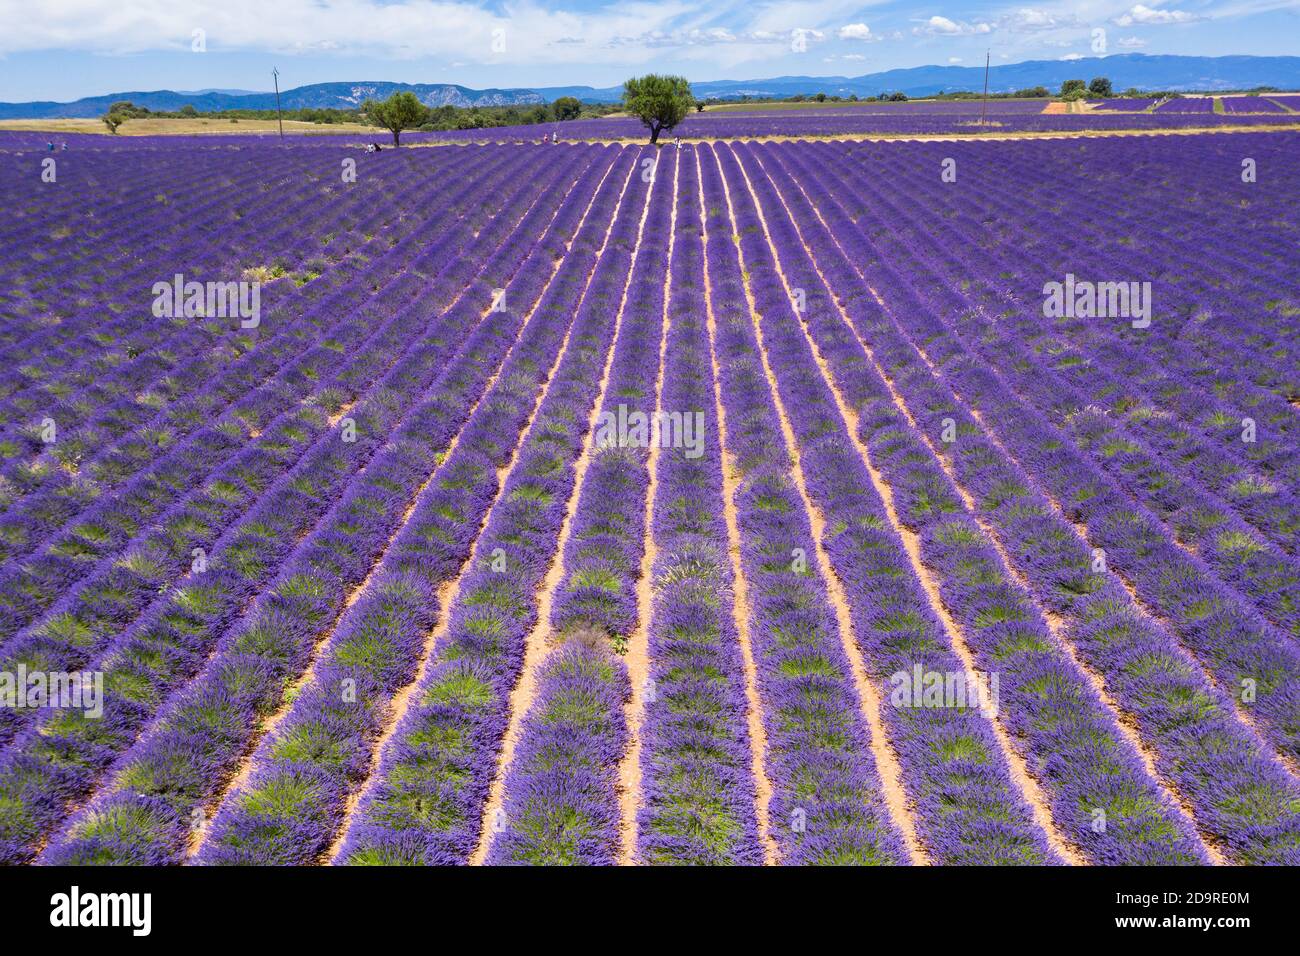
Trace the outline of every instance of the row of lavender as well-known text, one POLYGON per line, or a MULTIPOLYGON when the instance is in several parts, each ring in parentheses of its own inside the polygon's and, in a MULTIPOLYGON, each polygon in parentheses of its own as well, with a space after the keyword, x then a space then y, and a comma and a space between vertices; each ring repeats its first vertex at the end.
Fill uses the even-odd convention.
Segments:
MULTIPOLYGON (((665 136, 686 139, 727 139, 757 137, 802 137, 907 136, 1037 132, 1148 131, 1222 127, 1292 125, 1300 122, 1299 115, 1285 113, 1254 115, 1135 113, 990 113, 982 125, 979 113, 861 113, 847 111, 809 115, 792 111, 788 114, 733 112, 690 116, 665 136)), ((542 133, 554 132, 563 140, 616 139, 642 139, 647 133, 640 121, 624 116, 547 125, 452 131, 428 134, 443 141, 478 142, 536 141, 542 133)))
MULTIPOLYGON (((428 211, 381 222, 345 205, 353 238, 243 342, 226 328, 138 330, 125 351, 78 310, 46 330, 68 357, 36 377, 90 451, 86 476, 21 445, 1 587, 15 615, 0 650, 6 670, 92 669, 106 676, 104 717, 4 709, 0 833, 5 861, 273 863, 578 862, 1293 863, 1300 824, 1296 543, 1295 280, 1284 273, 1296 161, 1291 133, 1193 139, 1174 150, 1155 139, 1058 144, 747 144, 662 151, 489 147, 384 158, 384 190, 479 166, 428 211), (1045 283, 1065 276, 1154 279, 1150 326, 1043 310, 1045 283), (601 431, 629 409, 701 423, 682 448, 601 431), (973 700, 936 705, 897 698, 898 677, 916 674, 984 688, 973 700), (1134 191, 1160 198, 1169 214, 1149 223, 1134 191), (1098 189, 1063 193, 1054 184, 1083 173, 1098 189), (130 457, 161 430, 171 436, 153 456, 130 457), (1208 236, 1219 254, 1187 273, 1208 236), (99 412, 117 388, 124 420, 99 412)), ((32 297, 5 348, 39 361, 43 307, 32 297)), ((199 148, 189 157, 211 181, 192 210, 229 208, 232 186, 199 148)), ((141 164, 124 179, 138 198, 167 180, 141 164)), ((327 185, 292 156, 310 192, 327 185)), ((93 261, 93 236, 72 247, 93 261)))
MULTIPOLYGON (((305 402, 335 415, 353 399, 354 366, 374 360, 364 350, 397 321, 386 300, 372 294, 390 269, 410 269, 411 276, 385 290, 390 296, 412 292, 427 269, 435 275, 460 237, 468 237, 476 220, 455 221, 476 204, 476 185, 468 182, 434 225, 458 225, 432 246, 421 249, 420 236, 413 229, 376 261, 379 271, 362 276, 343 269, 349 285, 335 289, 323 283, 319 300, 291 302, 275 311, 242 350, 232 356, 209 343, 191 362, 163 376, 175 398, 138 401, 133 405, 157 413, 143 424, 107 429, 92 421, 78 427, 74 416, 59 414, 60 437, 48 447, 59 450, 76 441, 96 451, 74 474, 43 465, 43 457, 16 456, 24 469, 47 477, 22 486, 0 523, 8 547, 0 592, 13 611, 6 616, 3 634, 10 635, 57 603, 67 607, 74 598, 66 589, 112 578, 116 561, 125 551, 162 558, 147 542, 153 520, 178 532, 171 561, 189 557, 186 542, 201 546, 205 520, 192 507, 216 468, 274 440, 266 434, 271 422, 305 402)), ((418 310, 403 310, 403 321, 420 322, 418 310)), ((495 169, 504 184, 513 171, 507 166, 495 169)), ((426 307, 438 308, 443 293, 440 289, 426 307)), ((515 202, 526 205, 532 197, 519 191, 515 202)), ((491 215, 492 207, 478 208, 479 216, 491 215)))
MULTIPOLYGON (((61 720, 60 731, 20 735, 4 756, 5 790, 20 797, 5 840, 16 854, 54 820, 63 801, 93 785, 106 763, 138 734, 142 723, 201 669, 208 669, 220 633, 261 591, 271 602, 326 598, 322 582, 334 582, 333 591, 367 565, 367 550, 390 535, 374 521, 401 516, 402 468, 418 469, 420 442, 448 441, 457 418, 483 390, 493 359, 513 338, 507 319, 481 323, 492 311, 493 289, 539 251, 534 245, 565 190, 546 193, 546 177, 532 187, 499 194, 513 203, 511 214, 492 219, 494 204, 474 203, 481 219, 466 221, 465 242, 476 229, 485 247, 482 265, 460 255, 457 229, 427 249, 432 294, 420 307, 399 309, 393 317, 362 325, 364 348, 343 364, 333 349, 320 371, 337 371, 343 382, 312 376, 324 388, 350 385, 359 400, 349 403, 349 416, 328 422, 312 406, 290 401, 287 424, 269 432, 268 448, 238 456, 202 483, 202 499, 189 505, 195 517, 170 534, 195 536, 178 547, 200 540, 211 555, 188 566, 176 590, 148 603, 159 587, 147 581, 129 590, 111 581, 70 596, 68 609, 57 609, 14 648, 12 661, 55 670, 88 660, 105 671, 115 720, 61 720), (338 532, 320 520, 403 419, 418 431, 391 447, 392 480, 373 468, 359 474, 354 491, 331 509, 338 532), (316 576, 280 566, 301 536, 309 535, 297 549, 316 576), (420 405, 414 402, 440 371, 446 389, 420 405), (311 430, 292 420, 304 416, 320 416, 311 430), (89 751, 74 763, 48 756, 89 751), (231 522, 236 525, 214 542, 215 530, 231 522), (357 363, 369 373, 353 383, 357 363), (374 377, 396 360, 384 379, 374 377)), ((149 551, 133 551, 107 573, 175 574, 181 569, 149 561, 149 551)), ((583 151, 567 171, 573 182, 595 154, 583 151)), ((320 608, 305 608, 303 620, 318 620, 320 608)), ((163 531, 158 548, 178 544, 163 531)), ((280 626, 263 624, 260 629, 278 635, 280 626)), ((565 169, 550 171, 562 187, 565 169)), ((343 311, 340 320, 355 323, 358 316, 343 311)))
POLYGON ((485 515, 475 548, 442 615, 447 623, 438 635, 407 709, 398 720, 373 776, 352 815, 337 859, 352 863, 465 863, 480 842, 485 808, 511 714, 511 693, 525 667, 527 638, 539 621, 538 592, 554 558, 608 360, 615 342, 621 300, 651 190, 630 158, 605 185, 604 205, 616 212, 590 231, 579 282, 573 282, 562 314, 574 323, 552 377, 502 478, 501 491, 485 515))
MULTIPOLYGON (((582 267, 592 263, 583 251, 555 270, 539 259, 536 277, 547 276, 543 299, 523 298, 526 286, 507 290, 534 304, 504 368, 477 404, 452 453, 440 462, 357 602, 348 610, 321 652, 321 662, 283 720, 253 756, 249 781, 228 794, 200 854, 205 862, 309 862, 321 855, 337 835, 348 806, 368 777, 380 735, 399 714, 395 698, 414 678, 439 612, 447 610, 439 588, 469 565, 481 523, 500 495, 502 474, 513 468, 530 418, 553 384, 558 358, 572 335, 570 303, 581 293, 582 267)), ((620 168, 611 172, 612 154, 578 187, 562 223, 582 250, 589 249, 604 229, 620 168)))
MULTIPOLYGON (((964 247, 956 260, 962 280, 976 273, 1011 280, 1008 286, 988 292, 986 324, 994 320, 981 345, 1027 351, 1024 386, 1037 385, 1057 420, 1131 496, 1162 518, 1177 542, 1207 563, 1272 625, 1295 637, 1300 586, 1293 564, 1300 511, 1295 495, 1297 415, 1288 403, 1298 385, 1285 346, 1266 347, 1275 335, 1286 336, 1287 320, 1277 314, 1295 294, 1294 285, 1245 263, 1220 279, 1214 264, 1183 283, 1162 282, 1188 238, 1169 236, 1147 245, 1146 228, 1128 236, 1098 237, 1096 264, 1069 242, 1039 262, 1039 249, 1020 247, 1014 267, 964 247), (1052 322, 1022 305, 1054 270, 1086 269, 1103 276, 1153 275, 1155 308, 1150 330, 1114 331, 1121 322, 1064 317, 1052 322), (1232 354, 1251 354, 1256 383, 1244 378, 1232 354), (1215 321, 1212 316, 1230 311, 1238 317, 1231 325, 1215 321), (1198 316, 1188 329, 1178 315, 1198 316)), ((1284 167, 1290 160, 1266 140, 1239 145, 1258 154, 1258 162, 1284 167)), ((1206 164, 1209 177, 1225 174, 1234 149, 1217 143, 1206 164)), ((1224 221, 1204 227, 1211 233, 1231 229, 1235 203, 1223 194, 1224 221)), ((1284 179, 1263 189, 1284 202, 1287 188, 1284 179)), ((1012 363, 1007 371, 1019 381, 1022 366, 1012 363)), ((1189 156, 1185 168, 1198 171, 1201 164, 1189 156)), ((918 182, 917 193, 934 192, 918 182)), ((914 206, 905 221, 917 221, 914 206)), ((981 314, 967 311, 973 323, 981 314)))
MULTIPOLYGON (((1165 553, 1151 573, 1105 522, 1112 492, 1095 487, 1083 521, 1074 523, 1056 504, 1059 477, 1095 474, 1076 459, 1057 465, 1018 443, 999 408, 967 409, 943 359, 963 338, 942 322, 955 305, 940 295, 923 299, 887 272, 873 288, 845 250, 857 227, 842 222, 842 239, 824 229, 836 195, 808 167, 780 168, 796 147, 771 148, 772 171, 749 149, 692 150, 701 177, 701 200, 736 239, 738 259, 715 259, 715 302, 748 304, 749 319, 724 321, 722 328, 752 329, 745 375, 758 388, 742 405, 748 430, 769 410, 763 451, 750 450, 742 433, 728 442, 751 465, 783 446, 791 457, 762 485, 764 521, 748 520, 743 485, 736 487, 736 538, 763 541, 764 564, 749 564, 743 543, 734 579, 756 586, 744 614, 765 740, 754 769, 771 791, 758 816, 780 860, 862 861, 969 859, 983 837, 999 861, 1187 862, 1295 862, 1297 784, 1286 763, 1295 756, 1287 735, 1297 684, 1290 653, 1218 594, 1220 620, 1208 630, 1177 610, 1183 597, 1157 569, 1179 560, 1165 553), (867 561, 844 545, 878 483, 886 490, 876 525, 917 541, 911 574, 934 585, 914 592, 913 627, 930 617, 958 655, 948 666, 1001 676, 1003 712, 962 727, 947 750, 939 724, 923 728, 915 751, 906 749, 911 713, 882 707, 873 723, 870 682, 886 683, 872 639, 896 630, 898 618, 871 616, 875 594, 850 587, 867 561), (764 585, 791 554, 790 572, 807 575, 809 552, 829 593, 820 626, 810 617, 781 631, 787 641, 838 632, 839 642, 783 660, 784 679, 832 678, 815 696, 829 700, 838 673, 842 697, 836 721, 859 712, 858 731, 839 732, 854 756, 826 754, 812 738, 790 738, 780 691, 767 669, 775 649, 765 640, 764 585), (932 806, 920 798, 934 753, 994 769, 1008 795, 1001 807, 971 805, 969 834, 951 811, 972 798, 954 795, 932 806), (810 548, 771 546, 782 515, 810 523, 810 548), (863 800, 831 812, 816 803, 824 785, 842 793, 855 779, 863 800), (1262 678, 1249 715, 1226 691, 1245 672, 1262 678), (886 799, 891 775, 876 760, 903 753, 895 781, 908 799, 901 806, 886 799), (791 759, 805 782, 798 806, 782 795, 791 759), (1111 547, 1113 563, 1098 562, 1094 541, 1111 547), (915 331, 898 324, 895 307, 920 323, 915 331), (860 653, 868 682, 851 680, 860 653)), ((540 700, 523 724, 524 753, 582 770, 576 792, 569 777, 512 795, 497 842, 488 860, 610 862, 617 785, 607 765, 621 753, 624 698, 617 665, 581 646, 554 654, 537 678, 540 700), (547 714, 551 705, 593 735, 585 740, 547 714)), ((720 431, 728 415, 729 374, 726 333, 714 345, 720 431)), ((616 594, 627 585, 627 562, 604 580, 616 594)), ((914 644, 888 662, 925 666, 914 644)), ((1015 407, 1017 390, 997 382, 993 395, 1015 407)), ((832 714, 804 712, 799 724, 814 727, 832 714)), ((1034 413, 1021 407, 1012 420, 1036 428, 1034 413)), ((1038 439, 1037 448, 1060 449, 1060 439, 1038 439)), ((1158 546, 1158 529, 1149 527, 1147 550, 1158 546)), ((729 853, 756 854, 752 841, 729 853)), ((959 708, 944 717, 978 716, 959 708)))
MULTIPOLYGON (((999 539, 1034 596, 1071 629, 1055 635, 1044 634, 1034 642, 1045 651, 1056 639, 1100 678, 1110 694, 1108 705, 1136 718, 1153 751, 1157 773, 1169 775, 1199 827, 1247 861, 1288 861, 1294 840, 1294 779, 1262 743, 1228 696, 1201 674, 1200 661, 1223 656, 1210 645, 1193 643, 1194 656, 1179 646, 1177 629, 1145 618, 1119 585, 1121 579, 1135 577, 1127 554, 1113 547, 1111 568, 1102 567, 1048 497, 1037 497, 1038 475, 1027 475, 1001 445, 981 440, 983 421, 966 412, 953 394, 935 390, 929 357, 950 349, 954 334, 926 317, 945 314, 953 306, 917 297, 915 285, 883 266, 841 210, 837 184, 854 177, 827 155, 810 164, 793 149, 772 149, 769 161, 786 167, 773 180, 805 214, 796 218, 817 233, 825 220, 834 225, 823 265, 836 258, 870 264, 871 274, 858 279, 849 268, 836 295, 845 297, 857 283, 863 340, 873 342, 873 364, 893 381, 889 391, 878 386, 869 408, 881 431, 868 437, 902 451, 899 412, 926 437, 923 446, 950 456, 949 479, 936 470, 926 480, 926 513, 962 510, 958 499, 936 509, 935 495, 954 479, 980 517, 980 526, 955 537, 952 525, 937 524, 936 571, 952 565, 968 576, 976 569, 969 555, 955 567, 942 554, 965 537, 974 545, 990 534, 999 539), (877 293, 907 318, 907 326, 883 321, 877 293), (1217 741, 1212 750, 1182 736, 1190 728, 1217 741), (939 440, 948 421, 953 427, 950 446, 939 440), (899 337, 900 331, 914 337, 914 345, 899 337)), ((1283 679, 1259 705, 1277 714, 1293 711, 1294 679, 1283 679)), ((1261 646, 1266 661, 1255 664, 1254 673, 1265 674, 1285 659, 1261 646)), ((881 470, 901 488, 918 481, 904 472, 894 475, 887 459, 881 470)), ((1016 391, 1001 384, 994 393, 1014 406, 1016 391)), ((1059 439, 1040 438, 1037 449, 1059 447, 1059 439)), ((1014 628, 1015 641, 1025 641, 1023 623, 1014 628)), ((1023 422, 1033 414, 1022 407, 1017 414, 1023 422)), ((1150 577, 1141 575, 1137 583, 1141 591, 1150 577)), ((1054 773, 1050 761, 1043 769, 1050 778, 1054 773)), ((1139 849, 1128 840, 1127 853, 1139 849)))
POLYGON ((598 425, 628 417, 630 409, 655 411, 664 319, 664 265, 670 241, 671 199, 677 184, 675 158, 667 153, 656 165, 630 274, 617 304, 617 325, 592 428, 576 480, 551 579, 542 594, 550 613, 528 640, 559 645, 525 664, 536 676, 536 695, 516 709, 517 740, 508 761, 503 754, 502 813, 486 836, 485 859, 489 863, 606 864, 618 862, 621 819, 616 790, 619 766, 629 742, 623 703, 631 694, 629 675, 617 652, 626 651, 638 625, 637 583, 642 567, 650 458, 646 444, 623 432, 598 425))
MULTIPOLYGON (((318 132, 287 132, 283 140, 274 132, 243 132, 225 131, 191 134, 108 135, 103 133, 0 129, 0 153, 37 153, 62 159, 88 150, 118 152, 144 150, 152 153, 161 160, 177 149, 220 147, 229 151, 252 150, 264 155, 268 147, 291 149, 339 148, 344 145, 359 147, 376 142, 386 147, 392 136, 386 131, 358 132, 354 130, 332 130, 327 127, 318 132)), ((418 142, 431 140, 434 134, 415 130, 403 132, 403 142, 418 142)))
MULTIPOLYGON (((285 453, 284 438, 300 444, 306 436, 292 431, 313 415, 318 419, 351 406, 368 376, 385 367, 381 342, 391 349, 404 347, 427 314, 417 309, 394 311, 377 297, 361 307, 361 321, 339 308, 357 300, 356 295, 325 299, 320 312, 307 312, 293 325, 297 333, 283 345, 250 350, 249 356, 285 362, 279 371, 265 361, 232 370, 234 407, 209 428, 199 429, 192 442, 180 442, 153 467, 120 486, 102 475, 94 491, 105 498, 77 513, 57 491, 22 503, 33 507, 12 509, 10 529, 21 528, 52 541, 41 554, 31 553, 8 574, 19 606, 7 620, 8 634, 25 622, 36 635, 52 621, 86 637, 127 620, 135 605, 129 595, 147 596, 150 583, 133 584, 133 572, 159 584, 159 576, 178 572, 178 561, 189 566, 192 547, 205 547, 219 521, 237 515, 241 497, 219 481, 223 471, 236 471, 241 480, 251 481, 249 468, 267 454, 285 453), (271 377, 261 384, 236 372, 271 377), (303 332, 319 337, 315 347, 303 332), (132 557, 135 568, 123 563, 124 556, 132 557), (81 542, 75 552, 64 542, 81 542)), ((382 269, 409 263, 416 271, 431 266, 452 281, 434 292, 426 307, 439 309, 472 273, 452 259, 456 239, 483 224, 471 217, 416 257, 414 239, 376 263, 382 269)), ((510 221, 502 218, 483 238, 489 242, 506 234, 497 231, 510 221)), ((533 201, 530 195, 520 191, 513 199, 521 211, 533 201)), ((471 187, 452 209, 462 208, 474 191, 471 187)), ((491 206, 479 209, 482 216, 491 215, 491 206)))
MULTIPOLYGON (((983 112, 967 102, 898 104, 898 108, 722 110, 689 116, 668 135, 685 139, 723 139, 757 137, 848 137, 864 135, 911 136, 1033 132, 1146 131, 1225 127, 1293 125, 1300 121, 1300 114, 1282 101, 1249 96, 1240 102, 1225 100, 1225 113, 1214 112, 1212 98, 1171 100, 1151 112, 1147 110, 1155 101, 1127 100, 1111 101, 1083 113, 1044 113, 1040 108, 1011 110, 993 103, 983 112), (1174 108, 1170 104, 1208 104, 1174 108)), ((556 135, 562 141, 641 139, 646 135, 645 126, 631 117, 611 117, 547 124, 430 132, 407 131, 402 138, 406 146, 446 142, 533 142, 556 135)), ((48 134, 0 132, 0 153, 10 151, 31 161, 45 156, 137 152, 158 162, 176 148, 175 136, 106 137, 88 134, 61 137, 70 144, 70 152, 48 153, 48 134)), ((214 134, 184 139, 193 148, 265 153, 274 142, 266 137, 214 134)), ((352 156, 369 140, 352 135, 294 136, 287 141, 291 154, 342 149, 352 156)))
MULTIPOLYGON (((310 341, 288 317, 316 304, 351 279, 354 305, 362 288, 357 258, 381 228, 389 229, 382 251, 408 237, 415 223, 400 223, 384 201, 395 185, 384 176, 360 180, 354 192, 337 189, 338 210, 329 212, 316 194, 331 195, 338 166, 293 164, 282 170, 265 160, 234 162, 199 151, 182 151, 175 166, 82 157, 65 164, 56 183, 40 184, 38 167, 28 159, 20 176, 8 182, 13 215, 7 232, 16 254, 5 262, 15 315, 32 315, 6 325, 6 358, 18 368, 4 383, 2 455, 6 506, 34 492, 66 498, 65 509, 86 502, 212 417, 247 384, 246 369, 296 335, 300 349, 310 341), (250 329, 229 318, 155 314, 153 285, 181 274, 189 279, 238 280, 246 268, 272 263, 305 264, 298 281, 274 280, 263 289, 263 312, 250 329), (39 291, 26 287, 31 276, 52 274, 38 265, 54 258, 85 262, 87 267, 55 272, 39 291), (219 374, 231 378, 224 394, 208 396, 202 386, 219 374), (115 245, 106 251, 105 223, 129 210, 129 224, 109 231, 115 245), (194 220, 219 223, 221 239, 190 228, 194 220), (120 257, 133 265, 110 278, 102 263, 120 257), (303 180, 288 202, 274 195, 303 180), (325 241, 311 231, 328 228, 325 241), (186 185, 196 175, 198 188, 186 185)), ((29 529, 6 523, 3 536, 7 547, 31 546, 29 529)), ((409 185, 419 188, 449 167, 410 172, 409 185)))

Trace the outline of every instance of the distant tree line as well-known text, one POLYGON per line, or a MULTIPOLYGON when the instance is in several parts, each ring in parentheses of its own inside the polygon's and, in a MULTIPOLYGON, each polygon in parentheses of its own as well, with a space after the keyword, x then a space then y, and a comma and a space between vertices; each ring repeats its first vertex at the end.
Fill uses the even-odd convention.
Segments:
POLYGON ((1095 77, 1089 82, 1079 79, 1067 79, 1060 88, 1060 98, 1066 101, 1071 101, 1085 99, 1099 99, 1110 98, 1114 96, 1111 81, 1105 77, 1095 77))
MULTIPOLYGON (((700 101, 700 107, 740 103, 764 104, 769 103, 858 103, 905 102, 912 98, 902 91, 883 91, 877 95, 860 96, 856 94, 839 95, 820 92, 813 94, 796 94, 785 97, 760 97, 749 95, 738 97, 710 97, 700 101)), ((1012 91, 988 93, 988 99, 999 99, 1050 98, 1053 94, 1043 85, 1012 91)), ((984 93, 963 90, 928 94, 922 98, 929 100, 963 100, 983 98, 984 93)))
MULTIPOLYGON (((229 109, 214 111, 199 111, 191 104, 185 104, 175 111, 155 110, 126 101, 115 101, 101 119, 113 132, 126 121, 134 119, 157 118, 161 119, 196 118, 228 120, 233 123, 242 120, 268 120, 277 118, 277 111, 273 109, 229 109)), ((284 109, 281 114, 284 119, 327 125, 362 122, 360 109, 309 108, 284 109)))
MULTIPOLYGON (((284 109, 280 114, 284 119, 326 125, 369 122, 392 131, 392 123, 398 123, 395 142, 404 129, 435 130, 474 129, 546 123, 606 115, 622 108, 616 104, 585 104, 573 97, 562 97, 548 104, 533 104, 473 107, 441 106, 427 107, 408 91, 402 91, 380 103, 370 101, 351 109, 319 108, 284 109)), ((102 120, 112 133, 128 120, 151 118, 201 118, 237 121, 277 119, 275 109, 227 109, 216 111, 199 111, 189 103, 173 111, 155 110, 126 101, 118 101, 111 104, 102 120)))
MULTIPOLYGON (((444 131, 532 125, 599 117, 622 110, 644 121, 654 144, 660 135, 680 123, 691 110, 704 111, 706 107, 728 103, 850 103, 905 102, 910 98, 900 90, 868 96, 827 94, 823 92, 777 97, 695 98, 685 77, 651 74, 626 81, 621 102, 614 104, 587 104, 571 96, 561 97, 550 103, 463 107, 448 105, 427 107, 410 91, 400 91, 382 102, 368 101, 353 109, 317 108, 286 109, 280 114, 270 109, 231 109, 201 112, 189 103, 174 111, 151 110, 124 100, 112 103, 102 120, 113 134, 126 120, 148 118, 206 118, 238 121, 282 118, 318 124, 369 123, 389 130, 398 144, 403 130, 444 131)), ((1066 79, 1057 95, 1066 101, 1128 97, 1176 98, 1182 94, 1176 91, 1143 91, 1133 87, 1116 94, 1108 77, 1094 77, 1089 83, 1081 79, 1066 79)), ((989 99, 1050 98, 1053 94, 1042 85, 1012 91, 987 93, 989 99)), ((984 98, 985 93, 969 91, 949 91, 924 97, 933 100, 964 100, 984 98)), ((1260 86, 1244 92, 1248 95, 1276 91, 1276 87, 1260 86)))
POLYGON ((589 104, 572 97, 561 97, 550 103, 473 107, 438 106, 430 108, 428 120, 419 128, 437 130, 477 129, 506 126, 529 125, 568 121, 576 119, 600 117, 616 111, 620 108, 617 104, 589 104))
POLYGON ((1128 88, 1121 92, 1115 92, 1109 77, 1095 77, 1089 82, 1079 79, 1071 79, 1063 82, 1058 96, 1065 101, 1122 98, 1143 98, 1166 99, 1179 98, 1182 94, 1176 91, 1142 90, 1135 87, 1128 88))
MULTIPOLYGON (((128 101, 119 101, 111 104, 108 113, 120 115, 125 119, 160 118, 273 119, 278 115, 276 109, 253 109, 245 108, 210 111, 200 111, 190 104, 186 104, 174 111, 154 110, 144 106, 137 106, 128 101)), ((285 119, 324 124, 334 124, 360 121, 360 109, 312 108, 282 109, 281 114, 285 119)))
POLYGON ((400 144, 400 133, 405 130, 438 131, 478 129, 563 122, 581 118, 603 116, 620 109, 615 105, 601 105, 585 104, 573 97, 561 97, 550 103, 463 107, 448 105, 429 107, 422 104, 414 94, 408 91, 400 91, 381 102, 367 101, 361 105, 360 113, 364 120, 389 130, 393 134, 395 144, 400 144))

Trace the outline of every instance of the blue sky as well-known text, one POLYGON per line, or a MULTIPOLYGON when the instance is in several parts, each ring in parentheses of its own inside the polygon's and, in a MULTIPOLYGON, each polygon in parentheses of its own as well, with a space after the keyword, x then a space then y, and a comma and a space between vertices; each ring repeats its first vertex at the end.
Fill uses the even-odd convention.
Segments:
POLYGON ((618 85, 632 71, 680 72, 693 80, 760 78, 788 74, 853 76, 898 67, 954 63, 978 66, 989 49, 995 63, 1094 55, 1095 36, 1104 40, 1104 53, 1300 55, 1300 0, 1076 0, 1072 2, 897 2, 849 0, 717 0, 699 3, 578 0, 479 3, 459 0, 0 0, 0 101, 60 100, 124 90, 232 88, 269 90, 271 66, 280 69, 282 88, 338 80, 384 80, 490 86, 618 85))

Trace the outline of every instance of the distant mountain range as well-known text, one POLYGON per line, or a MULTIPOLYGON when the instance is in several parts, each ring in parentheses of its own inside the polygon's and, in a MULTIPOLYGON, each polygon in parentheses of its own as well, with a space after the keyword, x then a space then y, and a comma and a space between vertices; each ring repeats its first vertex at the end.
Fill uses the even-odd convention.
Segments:
MULTIPOLYGON (((1300 56, 1225 56, 1219 57, 1125 54, 1069 60, 1042 60, 992 66, 989 72, 990 92, 1008 92, 1040 85, 1056 90, 1065 79, 1107 76, 1117 91, 1129 88, 1190 91, 1241 90, 1263 85, 1300 90, 1300 56)), ((914 97, 961 90, 978 91, 984 86, 983 67, 924 66, 850 77, 789 76, 758 80, 694 82, 691 86, 699 98, 784 97, 799 94, 857 95, 861 97, 899 91, 914 97)), ((598 88, 578 86, 478 90, 452 84, 411 84, 387 82, 335 82, 307 85, 280 93, 283 108, 353 108, 367 98, 382 99, 397 91, 410 90, 427 106, 493 106, 549 102, 561 96, 573 96, 588 102, 615 102, 621 97, 621 87, 598 88)), ((63 103, 50 102, 0 103, 0 119, 96 117, 103 114, 113 102, 124 100, 158 111, 175 111, 188 104, 203 112, 231 109, 274 109, 274 93, 211 89, 187 92, 165 90, 120 92, 63 103)))
MULTIPOLYGON (((516 89, 476 90, 450 84, 410 84, 390 82, 337 82, 310 85, 280 92, 280 104, 285 109, 322 108, 354 108, 367 99, 383 99, 398 91, 409 90, 428 106, 494 106, 546 102, 547 98, 539 91, 516 89)), ((85 98, 69 103, 46 102, 0 103, 0 119, 61 118, 83 118, 103 115, 112 103, 125 100, 155 111, 175 111, 188 104, 202 112, 236 109, 275 109, 276 101, 274 92, 220 91, 215 90, 188 92, 161 91, 127 91, 85 98)))
MULTIPOLYGON (((1009 92, 1041 85, 1055 91, 1066 79, 1107 76, 1117 91, 1129 88, 1188 91, 1242 90, 1264 85, 1300 90, 1300 56, 1257 57, 1253 56, 1202 57, 1167 55, 1124 54, 1068 60, 1041 60, 991 66, 989 70, 989 92, 1009 92)), ((816 77, 794 76, 752 81, 717 81, 691 84, 694 91, 701 97, 786 96, 798 93, 817 93, 864 96, 899 91, 914 97, 954 91, 981 91, 984 83, 984 67, 980 66, 927 66, 892 70, 856 77, 816 77)), ((594 92, 618 99, 617 91, 603 90, 594 92)))

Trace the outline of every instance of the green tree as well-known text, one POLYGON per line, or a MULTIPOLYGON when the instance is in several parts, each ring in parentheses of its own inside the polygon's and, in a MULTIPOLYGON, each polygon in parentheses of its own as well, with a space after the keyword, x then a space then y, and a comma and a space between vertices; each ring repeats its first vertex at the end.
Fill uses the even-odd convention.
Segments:
POLYGON ((575 119, 581 114, 582 104, 577 98, 566 96, 556 99, 552 105, 554 115, 557 120, 565 121, 575 119))
POLYGON ((653 74, 627 80, 624 85, 623 106, 626 111, 640 119, 650 132, 650 144, 656 144, 661 131, 672 129, 684 119, 696 101, 685 77, 653 74))
POLYGON ((393 136, 395 146, 400 145, 400 134, 403 130, 416 128, 426 122, 428 110, 411 91, 401 91, 395 93, 383 102, 366 101, 363 105, 363 112, 372 123, 389 130, 393 136))
POLYGON ((197 117, 199 114, 196 108, 191 104, 185 104, 180 108, 179 113, 182 116, 188 118, 197 117))
POLYGON ((110 111, 101 118, 111 134, 116 135, 119 127, 124 122, 126 118, 123 114, 110 111))
POLYGON ((1111 81, 1105 77, 1094 77, 1088 85, 1089 92, 1093 95, 1103 97, 1111 97, 1113 93, 1111 81))
POLYGON ((1071 94, 1082 94, 1087 88, 1084 80, 1080 79, 1071 79, 1066 81, 1062 84, 1059 95, 1063 98, 1078 98, 1077 95, 1073 96, 1071 94))
POLYGON ((117 114, 127 119, 141 118, 149 116, 150 112, 147 107, 137 106, 129 101, 115 101, 109 107, 107 112, 110 114, 117 114))

